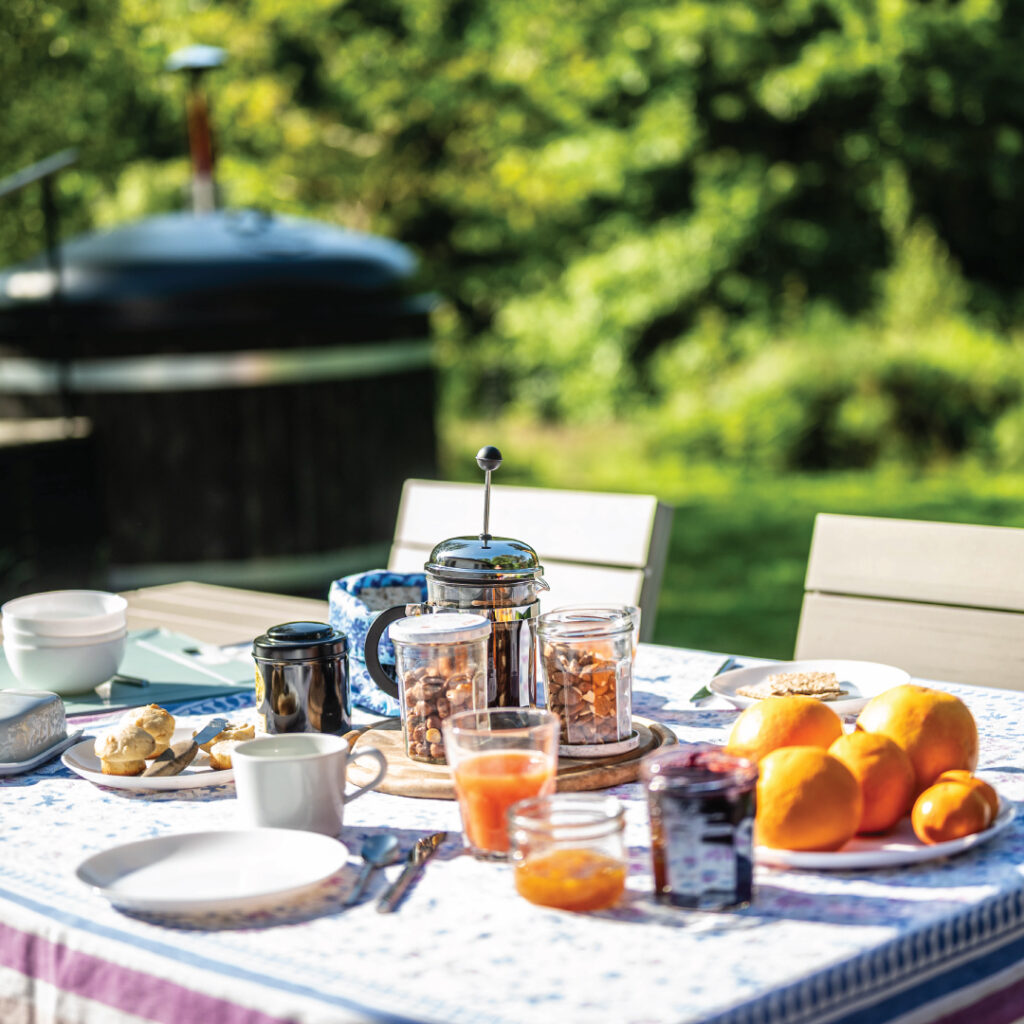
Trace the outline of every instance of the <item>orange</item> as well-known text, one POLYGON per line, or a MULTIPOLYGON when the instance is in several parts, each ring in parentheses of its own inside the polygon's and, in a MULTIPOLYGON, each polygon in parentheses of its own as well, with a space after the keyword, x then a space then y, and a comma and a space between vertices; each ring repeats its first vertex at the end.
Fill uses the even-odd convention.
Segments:
POLYGON ((895 825, 910 809, 915 792, 915 773, 909 757, 904 750, 886 736, 862 731, 841 736, 831 745, 828 752, 844 763, 860 783, 863 800, 863 811, 857 831, 861 833, 874 833, 886 831, 895 825))
POLYGON ((978 790, 987 802, 991 810, 993 821, 999 812, 999 798, 994 788, 983 780, 976 777, 966 770, 949 770, 940 774, 935 781, 940 782, 958 782, 972 787, 978 790))
POLYGON ((911 817, 913 829, 918 839, 927 844, 935 844, 979 832, 987 828, 991 821, 991 809, 980 791, 959 782, 940 782, 926 789, 915 802, 911 817))
POLYGON ((948 693, 911 684, 906 684, 889 689, 871 699, 858 716, 857 730, 886 735, 907 752, 914 766, 917 793, 930 786, 941 773, 949 769, 975 769, 978 755, 978 735, 973 715, 960 699, 948 693))
POLYGON ((837 714, 822 702, 811 697, 796 695, 764 698, 744 709, 734 724, 727 745, 727 752, 758 762, 765 754, 781 747, 805 745, 826 748, 842 734, 842 724, 837 714))
POLYGON ((819 746, 794 746, 777 749, 765 755, 760 763, 757 789, 756 834, 758 843, 775 848, 808 851, 830 851, 839 849, 854 835, 861 819, 863 804, 860 786, 856 778, 844 764, 819 746))

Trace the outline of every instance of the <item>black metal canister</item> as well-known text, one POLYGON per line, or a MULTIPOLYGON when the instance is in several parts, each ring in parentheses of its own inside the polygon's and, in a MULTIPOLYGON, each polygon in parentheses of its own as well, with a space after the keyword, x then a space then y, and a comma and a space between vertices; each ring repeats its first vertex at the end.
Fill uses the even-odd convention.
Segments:
POLYGON ((302 732, 320 732, 341 735, 351 729, 351 705, 348 672, 348 640, 346 635, 326 623, 314 622, 291 622, 272 627, 254 641, 252 653, 256 666, 255 696, 257 717, 265 732, 272 734, 302 732))

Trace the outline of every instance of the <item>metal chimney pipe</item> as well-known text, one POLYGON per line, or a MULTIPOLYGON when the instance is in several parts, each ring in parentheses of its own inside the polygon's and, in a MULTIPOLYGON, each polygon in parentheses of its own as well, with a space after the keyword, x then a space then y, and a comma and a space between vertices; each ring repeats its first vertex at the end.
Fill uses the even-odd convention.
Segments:
POLYGON ((223 49, 211 46, 195 45, 177 51, 169 58, 166 66, 168 70, 189 72, 189 79, 186 106, 190 152, 192 164, 192 192, 194 212, 198 214, 210 212, 216 208, 216 188, 214 174, 215 154, 208 102, 202 87, 202 77, 208 71, 224 64, 226 55, 223 49))

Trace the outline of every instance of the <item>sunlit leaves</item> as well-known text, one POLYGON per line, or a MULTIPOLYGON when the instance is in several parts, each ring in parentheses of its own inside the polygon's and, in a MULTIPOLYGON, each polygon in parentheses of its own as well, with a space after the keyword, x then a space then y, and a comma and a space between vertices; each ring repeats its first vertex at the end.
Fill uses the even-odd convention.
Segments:
MULTIPOLYGON (((1012 319, 1024 254, 1024 133, 1024 10, 1003 0, 561 0, 55 0, 9 0, 0 6, 0 174, 73 143, 82 146, 81 168, 61 180, 67 231, 109 224, 183 204, 188 176, 183 118, 185 80, 162 69, 171 51, 193 41, 225 46, 229 64, 209 76, 222 193, 228 203, 306 215, 401 238, 422 255, 424 282, 449 300, 437 322, 447 380, 464 407, 509 402, 532 415, 598 419, 634 411, 639 403, 687 404, 742 366, 790 330, 835 332, 819 318, 880 317, 892 330, 920 331, 920 312, 933 305, 961 318, 984 298, 1007 323, 1012 319)), ((0 253, 13 260, 40 245, 38 200, 28 195, 10 203, 0 219, 0 253)), ((843 399, 836 423, 861 438, 877 428, 889 406, 858 390, 843 399)), ((724 433, 746 437, 738 417, 724 433)))

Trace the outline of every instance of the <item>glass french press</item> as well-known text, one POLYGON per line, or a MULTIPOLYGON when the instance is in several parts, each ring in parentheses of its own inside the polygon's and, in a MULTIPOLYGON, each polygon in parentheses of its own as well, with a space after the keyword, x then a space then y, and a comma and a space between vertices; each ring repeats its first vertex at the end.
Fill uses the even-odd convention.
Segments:
POLYGON ((520 540, 492 536, 489 531, 491 474, 502 464, 501 452, 493 446, 484 446, 475 458, 485 475, 483 532, 477 536, 461 536, 444 540, 435 547, 425 567, 428 600, 425 604, 395 606, 381 613, 367 631, 364 654, 366 666, 379 688, 397 699, 399 687, 381 666, 378 655, 378 644, 388 626, 397 619, 411 615, 458 611, 484 616, 491 622, 487 662, 487 707, 512 707, 536 705, 535 647, 540 592, 549 590, 535 549, 520 540))

